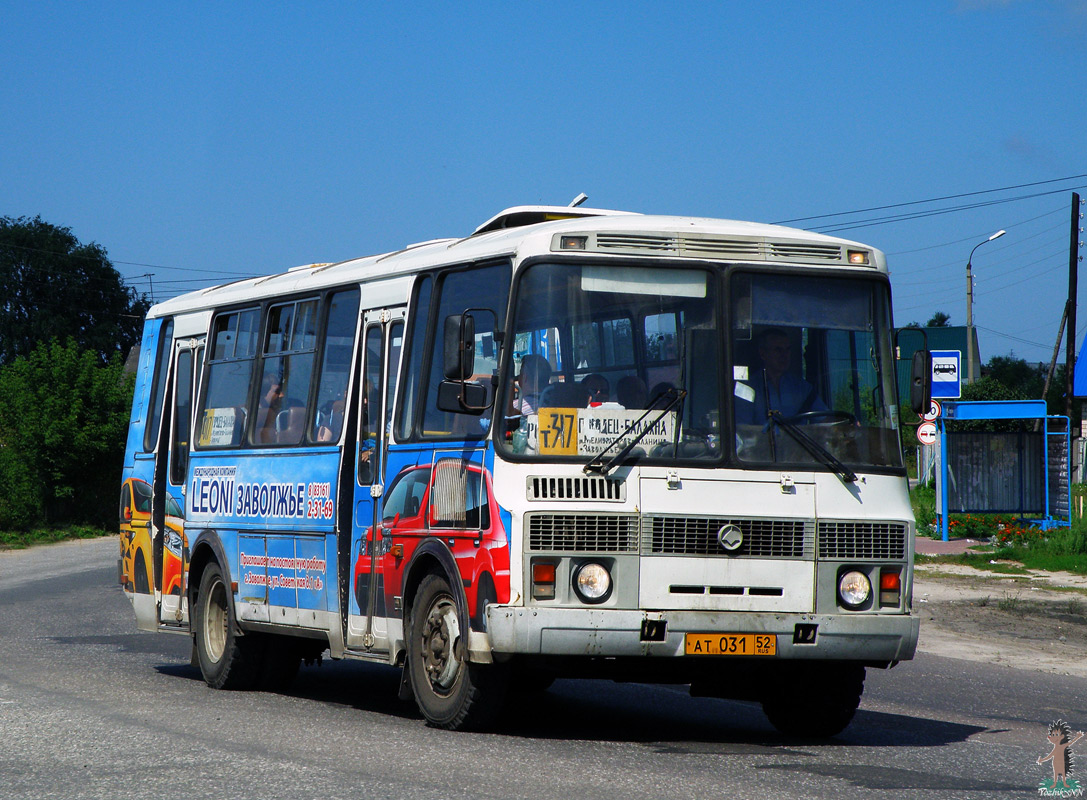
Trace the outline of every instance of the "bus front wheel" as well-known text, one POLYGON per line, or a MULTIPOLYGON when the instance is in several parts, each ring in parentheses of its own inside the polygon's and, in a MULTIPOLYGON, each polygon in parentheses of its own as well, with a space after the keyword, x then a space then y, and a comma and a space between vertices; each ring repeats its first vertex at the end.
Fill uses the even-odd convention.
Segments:
POLYGON ((229 588, 217 563, 207 565, 201 578, 194 618, 194 636, 200 670, 207 684, 216 689, 250 689, 257 683, 262 660, 259 636, 237 636, 229 588))
POLYGON ((430 573, 422 580, 412 606, 407 667, 412 688, 419 710, 430 725, 450 730, 479 729, 492 721, 499 711, 505 694, 507 678, 505 666, 473 664, 468 659, 469 620, 462 618, 453 592, 445 578, 430 573))
POLYGON ((763 698, 762 707, 771 724, 780 732, 788 736, 807 738, 825 738, 835 736, 848 726, 858 708, 863 691, 865 667, 855 664, 822 664, 801 662, 763 698))

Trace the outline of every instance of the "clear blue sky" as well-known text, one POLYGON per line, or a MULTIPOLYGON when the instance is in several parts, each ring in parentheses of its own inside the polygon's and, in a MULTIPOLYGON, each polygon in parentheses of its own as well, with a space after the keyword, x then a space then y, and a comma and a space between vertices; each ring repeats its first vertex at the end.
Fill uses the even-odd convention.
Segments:
MULTIPOLYGON (((950 0, 906 3, 578 3, 32 3, 0 2, 3 36, 0 59, 0 216, 40 216, 104 247, 131 284, 145 291, 152 271, 157 299, 244 275, 395 249, 412 241, 465 234, 505 206, 536 202, 565 204, 584 191, 591 206, 774 222, 1020 185, 1087 173, 1085 88, 1087 1, 950 0)), ((801 228, 849 222, 838 234, 878 246, 890 255, 897 323, 926 320, 938 309, 965 323, 965 263, 972 246, 1002 227, 1009 234, 977 251, 975 313, 983 359, 1010 352, 1032 360, 1049 360, 1066 292, 1071 190, 1087 188, 1087 177, 885 212, 795 223, 801 228), (917 219, 859 227, 872 217, 996 200, 1009 201, 917 219)))

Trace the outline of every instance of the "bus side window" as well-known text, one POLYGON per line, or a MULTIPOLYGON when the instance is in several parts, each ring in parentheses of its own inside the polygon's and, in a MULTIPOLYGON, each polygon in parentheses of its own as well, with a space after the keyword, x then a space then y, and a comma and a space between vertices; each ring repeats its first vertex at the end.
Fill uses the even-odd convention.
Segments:
POLYGON ((248 403, 250 378, 258 344, 260 312, 257 308, 220 315, 215 319, 212 332, 211 355, 209 360, 207 388, 197 421, 198 426, 197 446, 207 448, 235 446, 242 442, 247 415, 245 409, 248 403))
POLYGON ((426 391, 426 401, 422 430, 415 433, 426 438, 451 437, 477 439, 486 436, 491 413, 484 413, 482 417, 467 418, 463 415, 441 411, 437 405, 438 388, 443 378, 442 341, 444 321, 448 316, 462 313, 471 307, 475 322, 476 342, 473 380, 489 388, 492 375, 497 368, 498 356, 493 337, 503 323, 508 304, 511 269, 507 262, 465 270, 447 272, 441 281, 439 303, 436 325, 427 334, 433 340, 432 354, 426 391))
POLYGON ((306 409, 316 353, 317 340, 318 300, 306 300, 272 306, 269 310, 262 360, 260 391, 257 400, 255 423, 251 436, 253 444, 299 444, 302 440, 308 416, 306 409))
POLYGON ((164 324, 160 332, 159 347, 153 375, 150 400, 151 406, 148 417, 149 421, 144 434, 144 452, 153 452, 157 446, 159 428, 164 400, 165 387, 169 361, 172 353, 173 323, 172 318, 164 324))
POLYGON ((357 324, 360 292, 356 289, 333 294, 328 305, 326 331, 322 347, 316 404, 309 428, 309 437, 312 442, 338 442, 343 427, 355 332, 357 324))
POLYGON ((170 448, 170 484, 181 485, 185 480, 190 439, 193 366, 193 351, 183 349, 178 355, 176 365, 175 398, 175 413, 173 437, 170 448))

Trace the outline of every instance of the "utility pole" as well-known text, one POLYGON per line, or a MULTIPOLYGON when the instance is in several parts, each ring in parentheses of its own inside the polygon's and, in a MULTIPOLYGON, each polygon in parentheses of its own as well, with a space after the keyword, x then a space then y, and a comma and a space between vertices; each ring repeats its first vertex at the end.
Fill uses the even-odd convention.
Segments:
POLYGON ((1079 429, 1072 414, 1073 398, 1073 382, 1076 359, 1076 308, 1078 285, 1078 275, 1080 216, 1080 194, 1072 192, 1069 263, 1069 282, 1067 312, 1068 319, 1067 328, 1066 359, 1066 414, 1070 420, 1071 434, 1075 437, 1079 429))

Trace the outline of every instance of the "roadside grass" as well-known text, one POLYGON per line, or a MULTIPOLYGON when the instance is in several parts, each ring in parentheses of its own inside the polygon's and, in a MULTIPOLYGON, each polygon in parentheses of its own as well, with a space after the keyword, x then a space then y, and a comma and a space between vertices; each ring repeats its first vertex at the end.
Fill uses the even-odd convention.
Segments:
MULTIPOLYGON (((1070 527, 1056 528, 1047 531, 1028 526, 1007 514, 951 514, 948 521, 950 534, 956 538, 969 538, 982 542, 974 549, 985 551, 952 557, 951 563, 960 563, 994 572, 1021 574, 1027 570, 1046 571, 1064 571, 1087 576, 1087 517, 1073 516, 1070 527), (1005 562, 1016 562, 1016 567, 1005 562)), ((934 537, 940 536, 933 524, 935 517, 935 490, 927 486, 917 486, 911 492, 911 501, 917 524, 918 535, 934 537)), ((1077 498, 1087 492, 1087 487, 1078 483, 1073 489, 1073 509, 1078 506, 1077 498)))
POLYGON ((54 543, 67 540, 100 538, 107 536, 117 536, 116 531, 109 531, 93 526, 81 526, 77 525, 52 528, 38 528, 27 531, 0 531, 0 549, 23 549, 34 545, 54 543))

